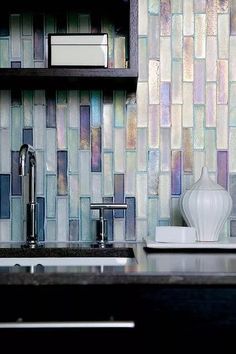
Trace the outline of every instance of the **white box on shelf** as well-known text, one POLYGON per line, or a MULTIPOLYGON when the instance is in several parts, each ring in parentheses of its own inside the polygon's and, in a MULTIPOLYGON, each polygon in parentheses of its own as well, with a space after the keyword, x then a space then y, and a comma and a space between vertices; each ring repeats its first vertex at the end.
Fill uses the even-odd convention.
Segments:
POLYGON ((191 243, 196 241, 196 229, 193 227, 170 226, 157 226, 156 228, 155 241, 158 242, 183 243, 191 243))
POLYGON ((48 34, 48 44, 49 48, 48 63, 49 67, 102 67, 106 68, 108 65, 108 37, 107 33, 97 34, 77 34, 48 34))

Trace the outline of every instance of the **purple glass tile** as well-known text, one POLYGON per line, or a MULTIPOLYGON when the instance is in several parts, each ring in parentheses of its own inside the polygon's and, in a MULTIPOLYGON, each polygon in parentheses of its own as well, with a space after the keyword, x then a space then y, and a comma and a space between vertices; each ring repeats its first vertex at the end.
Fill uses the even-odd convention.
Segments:
MULTIPOLYGON (((106 210, 104 210, 104 217, 106 221, 107 219, 107 237, 108 241, 112 241, 113 239, 113 211, 108 209, 106 210)), ((104 197, 103 199, 103 203, 113 203, 113 197, 104 197)))
POLYGON ((57 154, 57 194, 60 195, 67 195, 68 188, 67 173, 67 162, 68 160, 67 151, 58 151, 57 154))
POLYGON ((127 205, 127 209, 125 213, 126 218, 125 219, 125 239, 128 240, 132 241, 136 240, 136 201, 134 197, 127 197, 125 200, 125 201, 127 205))
POLYGON ((18 195, 22 195, 22 177, 19 176, 19 152, 17 151, 12 151, 11 154, 11 194, 15 196, 18 195))
POLYGON ((44 20, 43 15, 39 14, 33 16, 33 23, 34 43, 34 59, 37 60, 43 60, 44 58, 44 20))
POLYGON ((9 36, 9 15, 8 13, 4 13, 2 8, 0 18, 0 37, 9 36))
POLYGON ((101 128, 92 128, 91 133, 91 171, 94 172, 101 172, 101 128))
POLYGON ((171 87, 170 83, 166 82, 162 82, 161 84, 160 93, 160 123, 161 127, 169 127, 170 125, 170 112, 171 92, 171 87))
POLYGON ((56 128, 56 94, 55 90, 46 90, 45 96, 46 98, 46 127, 49 128, 56 128))
POLYGON ((9 219, 10 217, 10 175, 6 174, 1 174, 0 177, 0 219, 9 219))
POLYGON ((170 35, 171 31, 171 5, 170 0, 161 0, 160 3, 160 19, 161 31, 161 35, 170 35))
POLYGON ((21 68, 21 61, 11 61, 11 68, 21 68))
POLYGON ((67 31, 67 13, 65 12, 66 13, 61 13, 57 14, 56 19, 56 27, 57 33, 66 33, 67 31))
POLYGON ((79 220, 69 220, 69 241, 78 241, 79 239, 79 220))
POLYGON ((22 103, 22 91, 17 89, 13 89, 12 91, 11 89, 11 106, 20 106, 22 103))
POLYGON ((181 193, 181 151, 172 151, 171 158, 171 194, 174 195, 180 195, 181 193))
POLYGON ((23 144, 29 144, 33 146, 33 129, 31 128, 26 128, 24 129, 23 130, 23 144))
POLYGON ((86 150, 90 149, 90 106, 82 105, 80 107, 80 147, 82 150, 86 150))
POLYGON ((236 5, 235 1, 231 1, 230 8, 230 35, 236 35, 236 5))
POLYGON ((217 151, 217 183, 227 190, 228 186, 228 151, 217 151))
MULTIPOLYGON (((114 202, 117 203, 124 203, 124 174, 114 174, 114 202)), ((124 212, 121 208, 121 210, 114 210, 114 217, 117 218, 123 218, 124 216, 124 212)))
POLYGON ((195 61, 194 74, 194 103, 197 104, 204 104, 205 102, 205 61, 197 60, 195 61))
POLYGON ((45 198, 43 197, 37 197, 37 204, 38 202, 37 209, 38 207, 37 214, 37 224, 38 240, 40 241, 44 241, 45 239, 45 231, 44 227, 45 223, 45 198))
POLYGON ((232 206, 231 215, 232 217, 236 217, 236 175, 234 174, 230 174, 229 177, 229 192, 232 198, 232 206))

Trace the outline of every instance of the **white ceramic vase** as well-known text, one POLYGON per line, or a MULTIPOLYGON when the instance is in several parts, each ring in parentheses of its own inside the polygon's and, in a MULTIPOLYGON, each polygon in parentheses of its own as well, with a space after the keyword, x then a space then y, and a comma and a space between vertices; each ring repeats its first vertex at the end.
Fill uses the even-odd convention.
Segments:
POLYGON ((180 211, 188 226, 196 227, 197 241, 218 241, 221 230, 230 214, 232 207, 232 199, 229 193, 221 186, 210 179, 208 172, 207 167, 203 167, 200 179, 188 190, 183 193, 180 198, 180 211))

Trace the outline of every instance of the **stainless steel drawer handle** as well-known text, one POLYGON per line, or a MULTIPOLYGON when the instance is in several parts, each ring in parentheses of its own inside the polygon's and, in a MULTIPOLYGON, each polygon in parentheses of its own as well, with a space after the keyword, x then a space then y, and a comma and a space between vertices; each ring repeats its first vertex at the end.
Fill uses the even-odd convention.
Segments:
POLYGON ((0 325, 0 329, 24 329, 51 328, 133 328, 136 326, 135 325, 134 321, 92 321, 94 322, 86 321, 78 321, 80 322, 74 321, 76 322, 4 322, 6 323, 1 322, 0 325))

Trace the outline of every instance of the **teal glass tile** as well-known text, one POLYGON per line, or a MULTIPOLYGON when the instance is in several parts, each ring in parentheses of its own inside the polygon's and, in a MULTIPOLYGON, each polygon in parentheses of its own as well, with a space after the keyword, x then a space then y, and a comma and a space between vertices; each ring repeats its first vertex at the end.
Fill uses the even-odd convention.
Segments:
MULTIPOLYGON (((114 240, 113 239, 113 210, 112 210, 106 209, 108 210, 104 210, 104 217, 107 221, 107 239, 110 241, 114 240)), ((104 197, 103 199, 103 203, 113 203, 113 198, 111 197, 104 197)))
POLYGON ((20 58, 21 56, 21 16, 18 14, 11 14, 10 17, 10 25, 11 45, 11 55, 13 60, 16 60, 20 58))
POLYGON ((167 36, 171 34, 171 1, 169 0, 160 0, 160 21, 161 35, 163 36, 167 36))
POLYGON ((67 174, 68 164, 68 155, 67 151, 57 151, 57 194, 60 195, 67 195, 68 191, 68 178, 67 174))
POLYGON ((67 133, 66 135, 67 129, 67 109, 65 106, 57 105, 56 110, 56 115, 57 133, 57 145, 58 149, 66 149, 67 147, 67 133))
POLYGON ((114 131, 114 171, 120 173, 124 173, 125 169, 124 157, 125 147, 125 134, 124 128, 115 128, 114 131))
POLYGON ((149 125, 148 134, 148 142, 149 148, 158 148, 159 146, 159 137, 160 113, 160 106, 158 105, 149 105, 149 120, 148 127, 149 125))
POLYGON ((136 191, 136 152, 134 151, 127 151, 126 154, 126 164, 125 183, 125 191, 126 195, 129 195, 134 196, 136 191))
POLYGON ((12 219, 11 238, 12 241, 21 241, 25 240, 25 237, 23 231, 23 213, 22 202, 21 198, 17 197, 13 197, 12 199, 11 197, 11 215, 12 219))
POLYGON ((194 134, 193 132, 194 140, 194 149, 203 149, 204 147, 204 129, 205 113, 204 106, 196 106, 198 105, 194 106, 194 134))
POLYGON ((48 35, 48 33, 55 33, 55 19, 54 15, 50 14, 45 14, 45 35, 48 35))
POLYGON ((145 128, 138 128, 137 131, 137 169, 139 172, 142 171, 146 171, 147 169, 147 129, 145 128))
POLYGON ((161 128, 160 133, 160 152, 161 150, 160 157, 160 169, 163 173, 164 172, 170 171, 170 142, 171 144, 170 137, 170 129, 168 128, 161 128))
POLYGON ((46 214, 47 218, 55 218, 56 216, 56 204, 57 186, 57 177, 54 175, 46 175, 46 214))
POLYGON ((125 212, 125 240, 130 241, 135 241, 136 237, 136 202, 135 198, 131 197, 124 198, 127 205, 127 209, 125 212))
POLYGON ((159 42, 160 30, 159 22, 160 24, 159 16, 154 15, 150 15, 149 18, 148 37, 148 53, 149 59, 159 59, 160 57, 160 46, 159 42))
POLYGON ((34 147, 37 149, 41 149, 43 150, 45 146, 45 135, 46 117, 46 113, 45 106, 41 105, 35 105, 34 108, 34 115, 33 119, 34 131, 34 138, 33 136, 34 143, 34 147))
POLYGON ((68 15, 68 33, 77 33, 78 31, 78 14, 74 12, 69 12, 68 15))
POLYGON ((160 158, 160 154, 159 150, 152 150, 148 152, 148 194, 151 195, 156 195, 158 194, 159 176, 159 170, 160 172, 159 166, 160 158))
POLYGON ((113 104, 107 103, 105 104, 104 102, 103 109, 103 148, 111 150, 113 146, 113 129, 112 131, 113 123, 113 104))
POLYGON ((20 106, 18 107, 12 107, 11 112, 11 149, 15 151, 19 150, 20 147, 22 143, 22 110, 20 106))
POLYGON ((183 95, 182 76, 182 61, 173 60, 172 65, 172 78, 171 91, 171 95, 172 103, 175 104, 182 104, 183 102, 183 95))
POLYGON ((37 185, 36 183, 37 189, 37 195, 44 195, 44 176, 45 170, 44 165, 45 167, 44 155, 44 151, 36 151, 37 165, 37 185))
POLYGON ((215 83, 207 83, 206 86, 206 127, 215 127, 216 125, 216 94, 217 90, 216 85, 215 83))
POLYGON ((148 239, 153 241, 155 240, 156 226, 158 226, 158 198, 149 198, 148 201, 148 239))
POLYGON ((52 173, 56 173, 57 166, 56 151, 56 130, 52 128, 47 128, 46 131, 46 147, 47 147, 45 152, 46 154, 46 171, 52 173))
POLYGON ((182 13, 183 11, 183 0, 172 0, 171 3, 171 7, 172 13, 182 13))
POLYGON ((79 163, 78 158, 78 129, 70 129, 69 127, 68 132, 68 166, 69 172, 73 173, 77 173, 78 171, 78 167, 79 163))
POLYGON ((193 135, 192 128, 184 128, 183 131, 183 169, 185 173, 192 173, 193 169, 193 160, 195 163, 195 160, 193 158, 193 135))
POLYGON ((9 52, 9 40, 4 38, 0 38, 0 68, 8 68, 10 67, 9 52))
POLYGON ((115 92, 114 90, 114 111, 115 127, 122 127, 124 126, 125 110, 125 91, 120 90, 116 90, 115 92))
POLYGON ((90 194, 90 171, 91 167, 90 152, 88 151, 80 151, 79 156, 79 160, 80 166, 79 164, 80 178, 80 192, 82 196, 89 196, 90 194))
POLYGON ((58 198, 57 199, 57 241, 68 241, 69 237, 69 227, 68 208, 68 199, 66 198, 60 197, 58 198))
POLYGON ((148 73, 147 56, 147 37, 140 37, 139 40, 139 56, 138 60, 139 66, 139 81, 147 81, 148 73))
POLYGON ((22 92, 23 100, 23 112, 24 126, 27 127, 32 127, 33 123, 33 92, 30 90, 25 90, 22 92))
POLYGON ((67 91, 65 90, 57 90, 56 93, 56 101, 58 105, 66 105, 67 103, 67 91))
POLYGON ((29 13, 23 13, 22 16, 22 35, 25 36, 31 36, 32 34, 32 15, 29 13))
POLYGON ((107 152, 108 153, 104 153, 103 162, 103 179, 104 183, 103 187, 104 195, 107 196, 112 196, 113 194, 113 172, 112 174, 113 168, 113 153, 107 152))
POLYGON ((33 63, 33 47, 32 40, 30 39, 23 39, 23 67, 26 68, 32 68, 34 66, 33 63))
POLYGON ((91 231, 91 227, 90 214, 91 216, 90 207, 90 198, 80 198, 80 207, 81 205, 80 212, 80 240, 85 241, 90 241, 92 238, 91 231))
POLYGON ((177 16, 176 14, 172 16, 172 58, 175 59, 181 59, 183 56, 183 39, 182 35, 183 25, 183 16, 179 14, 177 16))
POLYGON ((137 173, 136 176, 136 182, 137 188, 136 192, 137 212, 136 216, 139 218, 146 218, 147 216, 147 174, 145 173, 137 173))
POLYGON ((161 219, 163 220, 159 220, 159 226, 170 226, 170 220, 168 219, 164 220, 166 219, 161 219))
POLYGON ((10 173, 11 171, 11 140, 10 142, 11 137, 10 130, 8 129, 0 129, 0 172, 3 173, 10 173))
POLYGON ((56 233, 57 235, 56 226, 56 221, 54 220, 47 219, 46 222, 46 241, 56 241, 56 233))
POLYGON ((80 104, 83 105, 89 105, 90 103, 90 91, 85 90, 81 90, 80 93, 80 104))
POLYGON ((11 194, 16 196, 17 195, 22 195, 22 186, 23 180, 22 182, 22 177, 19 176, 19 152, 17 151, 11 151, 11 194))
POLYGON ((38 240, 42 242, 43 241, 45 241, 45 226, 44 228, 45 222, 45 198, 43 197, 37 197, 38 212, 37 217, 37 230, 38 240))
POLYGON ((11 241, 11 220, 3 219, 1 220, 0 221, 0 242, 7 242, 11 241))
POLYGON ((230 83, 229 98, 229 125, 232 126, 236 126, 236 83, 230 83))
MULTIPOLYGON (((205 151, 197 150, 195 150, 193 155, 194 161, 194 165, 193 174, 194 178, 193 182, 195 182, 200 178, 202 170, 202 167, 205 166, 206 163, 205 158, 205 151)), ((190 172, 189 171, 190 175, 192 175, 192 172, 190 172)), ((188 171, 186 171, 186 175, 188 173, 188 171)), ((192 179, 191 180, 192 182, 192 179)))
POLYGON ((12 107, 21 106, 22 104, 22 93, 20 89, 12 89, 11 92, 11 105, 12 107))
POLYGON ((101 124, 101 91, 97 91, 99 90, 95 91, 91 91, 91 96, 90 100, 91 104, 90 103, 91 115, 91 125, 94 127, 99 127, 101 124))
POLYGON ((206 158, 206 166, 207 166, 209 171, 211 172, 215 172, 216 170, 217 163, 216 158, 216 130, 214 129, 206 129, 205 132, 205 140, 206 158))
POLYGON ((67 13, 65 12, 60 12, 56 14, 56 32, 59 33, 66 33, 67 31, 67 13))
POLYGON ((126 148, 129 149, 134 149, 136 148, 137 132, 137 108, 136 104, 128 104, 126 107, 126 148))
POLYGON ((79 32, 82 33, 91 33, 91 21, 90 14, 79 14, 79 32))
POLYGON ((159 12, 159 0, 148 0, 148 10, 150 14, 158 14, 159 12))
POLYGON ((184 225, 184 221, 181 214, 179 204, 179 198, 175 197, 174 197, 172 198, 171 199, 171 225, 178 226, 182 226, 184 225))
POLYGON ((34 105, 44 105, 42 106, 46 105, 46 103, 45 90, 40 90, 38 89, 33 91, 34 95, 34 105))
POLYGON ((78 128, 79 126, 79 100, 78 91, 76 90, 69 90, 68 93, 68 126, 71 128, 78 128))
POLYGON ((0 20, 0 36, 2 37, 9 36, 9 13, 4 11, 4 8, 2 12, 1 11, 0 20))
POLYGON ((79 176, 75 174, 71 175, 69 175, 69 217, 72 218, 78 218, 79 216, 79 200, 80 202, 79 195, 80 197, 79 190, 79 176))

